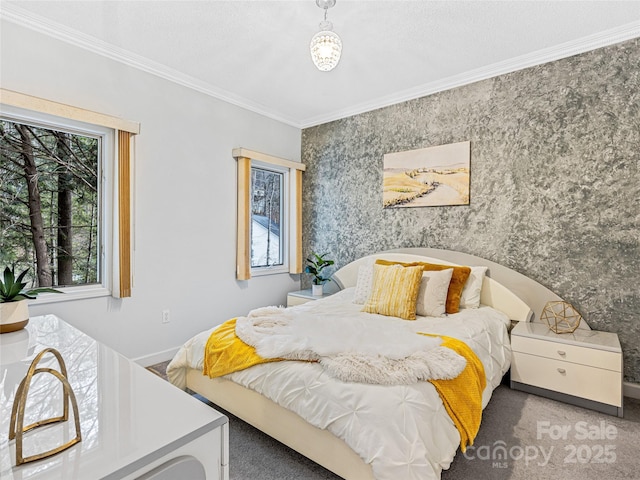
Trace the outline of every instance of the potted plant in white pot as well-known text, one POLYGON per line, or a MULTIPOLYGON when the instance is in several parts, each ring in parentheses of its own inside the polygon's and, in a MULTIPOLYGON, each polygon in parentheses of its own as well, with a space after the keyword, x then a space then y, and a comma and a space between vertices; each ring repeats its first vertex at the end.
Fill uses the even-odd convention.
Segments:
POLYGON ((22 281, 29 269, 24 271, 16 278, 13 269, 6 267, 4 271, 3 276, 0 280, 0 333, 7 333, 19 330, 23 328, 27 325, 29 318, 27 299, 35 299, 38 294, 47 292, 52 293, 63 293, 52 288, 45 287, 33 289, 25 291, 26 282, 22 281))
POLYGON ((305 270, 305 273, 313 274, 312 295, 317 296, 322 296, 323 292, 323 286, 326 282, 331 280, 329 276, 325 277, 322 272, 325 268, 335 264, 335 262, 324 258, 327 254, 320 255, 314 252, 312 252, 310 257, 306 259, 307 263, 305 270))

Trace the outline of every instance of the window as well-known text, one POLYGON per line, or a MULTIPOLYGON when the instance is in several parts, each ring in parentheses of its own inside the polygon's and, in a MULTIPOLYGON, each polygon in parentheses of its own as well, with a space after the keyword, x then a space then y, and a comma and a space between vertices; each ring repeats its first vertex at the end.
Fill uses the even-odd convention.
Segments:
POLYGON ((0 238, 0 266, 13 266, 17 272, 29 270, 28 276, 36 287, 48 286, 61 287, 79 285, 101 284, 104 267, 100 257, 103 247, 103 230, 101 226, 103 188, 101 180, 102 160, 113 133, 105 129, 83 130, 77 123, 72 130, 69 124, 53 128, 33 118, 19 120, 5 115, 0 118, 0 238))
POLYGON ((120 297, 131 296, 130 256, 130 136, 139 129, 139 125, 99 114, 1 89, 2 97, 0 121, 0 267, 15 267, 16 274, 27 269, 30 286, 52 286, 64 291, 67 295, 40 296, 38 302, 57 301, 111 294, 120 297), (120 129, 123 125, 132 132, 120 129))
POLYGON ((237 279, 248 280, 251 276, 276 273, 302 273, 301 242, 301 172, 305 169, 303 164, 239 148, 232 152, 238 163, 238 218, 237 279))
POLYGON ((283 254, 286 250, 287 242, 286 236, 282 236, 281 232, 287 232, 287 220, 284 207, 286 203, 285 188, 288 178, 288 172, 274 170, 267 167, 251 166, 251 268, 258 268, 281 266, 286 266, 286 261, 283 254))

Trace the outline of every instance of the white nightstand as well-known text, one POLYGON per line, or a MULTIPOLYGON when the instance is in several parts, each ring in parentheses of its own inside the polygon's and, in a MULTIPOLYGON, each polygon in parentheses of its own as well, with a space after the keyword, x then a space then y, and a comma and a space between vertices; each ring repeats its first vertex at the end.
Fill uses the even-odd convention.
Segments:
POLYGON ((299 305, 312 301, 328 297, 333 293, 324 292, 322 296, 314 296, 311 289, 307 289, 298 291, 289 292, 287 296, 287 307, 299 305))
POLYGON ((623 361, 622 352, 617 334, 583 329, 579 329, 569 334, 557 334, 549 330, 545 323, 519 322, 511 332, 512 359, 511 368, 511 388, 521 390, 610 414, 623 417, 623 396, 622 392, 623 370, 623 361))

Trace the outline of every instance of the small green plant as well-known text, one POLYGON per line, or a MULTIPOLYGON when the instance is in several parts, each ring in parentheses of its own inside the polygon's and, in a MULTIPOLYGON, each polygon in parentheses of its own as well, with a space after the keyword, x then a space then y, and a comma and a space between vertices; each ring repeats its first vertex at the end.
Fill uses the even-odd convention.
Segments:
POLYGON ((332 265, 336 262, 324 258, 327 254, 320 255, 314 252, 312 252, 310 257, 306 258, 307 264, 305 268, 305 272, 314 276, 313 284, 318 285, 322 285, 328 281, 331 281, 330 277, 323 276, 321 272, 327 267, 332 265))
POLYGON ((6 267, 4 271, 3 277, 0 281, 0 303, 15 302, 26 299, 35 299, 39 293, 64 293, 52 288, 44 287, 23 291, 27 283, 22 281, 28 271, 28 269, 19 274, 17 278, 15 276, 14 270, 6 267))

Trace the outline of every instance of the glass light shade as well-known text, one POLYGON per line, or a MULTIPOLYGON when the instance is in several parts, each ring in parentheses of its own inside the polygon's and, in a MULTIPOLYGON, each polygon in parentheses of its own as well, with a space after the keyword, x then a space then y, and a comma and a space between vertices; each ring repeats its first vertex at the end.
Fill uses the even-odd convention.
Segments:
POLYGON ((314 35, 310 44, 310 50, 313 61, 317 68, 322 71, 329 71, 336 67, 340 59, 342 47, 342 42, 340 38, 335 32, 328 30, 323 30, 314 35))

